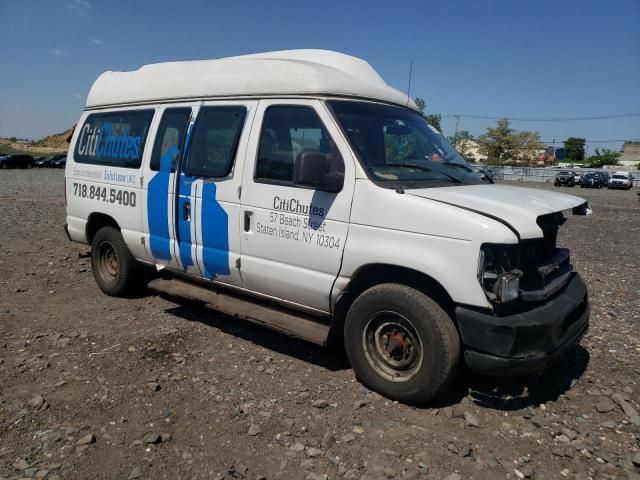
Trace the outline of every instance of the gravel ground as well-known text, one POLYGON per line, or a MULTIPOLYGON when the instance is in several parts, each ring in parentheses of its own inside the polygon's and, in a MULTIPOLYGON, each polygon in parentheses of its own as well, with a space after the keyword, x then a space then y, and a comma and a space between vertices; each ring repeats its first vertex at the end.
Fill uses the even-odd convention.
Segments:
MULTIPOLYGON (((561 230, 559 243, 572 249, 574 265, 589 284, 593 310, 590 333, 554 367, 540 376, 499 380, 461 372, 451 389, 434 403, 421 409, 389 401, 359 385, 341 352, 322 349, 187 303, 175 303, 151 294, 128 300, 104 296, 93 282, 86 246, 68 243, 61 229, 64 222, 63 172, 50 170, 0 172, 0 471, 0 478, 105 479, 163 478, 172 479, 228 478, 307 479, 445 478, 452 479, 536 478, 637 479, 640 474, 640 407, 639 270, 640 203, 633 191, 560 189, 586 197, 594 208, 591 217, 570 217, 561 230)), ((550 185, 530 184, 533 188, 556 189, 550 185)))

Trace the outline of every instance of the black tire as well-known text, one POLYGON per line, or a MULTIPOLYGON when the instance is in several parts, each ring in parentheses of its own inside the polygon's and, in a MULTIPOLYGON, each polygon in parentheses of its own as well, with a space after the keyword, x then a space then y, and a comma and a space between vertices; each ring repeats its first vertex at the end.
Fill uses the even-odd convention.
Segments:
POLYGON ((137 262, 128 249, 120 232, 111 226, 101 227, 95 235, 92 242, 91 255, 91 262, 94 278, 100 289, 105 293, 112 296, 121 297, 130 295, 136 291, 139 286, 139 278, 140 268, 137 262))
POLYGON ((456 374, 460 356, 460 341, 458 333, 451 319, 438 303, 419 291, 404 285, 388 283, 375 286, 367 290, 356 299, 348 312, 345 323, 345 350, 356 375, 361 383, 389 398, 411 404, 422 404, 436 397, 446 389, 456 374))

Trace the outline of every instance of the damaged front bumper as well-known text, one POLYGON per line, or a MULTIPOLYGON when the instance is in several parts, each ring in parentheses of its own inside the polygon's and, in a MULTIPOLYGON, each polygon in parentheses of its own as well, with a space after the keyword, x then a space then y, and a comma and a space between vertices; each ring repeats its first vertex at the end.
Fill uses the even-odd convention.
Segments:
POLYGON ((534 308, 523 312, 504 316, 491 315, 463 307, 456 307, 455 314, 463 345, 465 362, 472 371, 483 374, 495 376, 515 375, 539 372, 551 365, 569 348, 579 342, 588 328, 590 311, 586 284, 577 273, 572 273, 565 286, 556 293, 553 298, 534 308))

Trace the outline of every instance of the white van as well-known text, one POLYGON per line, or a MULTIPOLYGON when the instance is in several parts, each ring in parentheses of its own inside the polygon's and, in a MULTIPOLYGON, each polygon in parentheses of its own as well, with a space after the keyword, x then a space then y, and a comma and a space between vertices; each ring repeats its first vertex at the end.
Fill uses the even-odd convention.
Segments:
POLYGON ((169 295, 198 300, 219 310, 322 345, 343 343, 359 381, 388 397, 411 403, 424 402, 443 392, 462 360, 477 373, 502 375, 541 371, 579 340, 588 328, 589 310, 586 284, 572 269, 568 250, 556 247, 556 235, 565 210, 584 211, 587 203, 575 196, 496 184, 467 165, 440 132, 429 126, 406 95, 388 86, 367 62, 332 51, 294 50, 211 60, 148 65, 131 72, 105 72, 95 81, 71 142, 66 169, 67 229, 70 240, 91 245, 93 274, 99 287, 109 295, 124 296, 141 284, 140 269, 146 264, 162 272, 148 287, 169 295))

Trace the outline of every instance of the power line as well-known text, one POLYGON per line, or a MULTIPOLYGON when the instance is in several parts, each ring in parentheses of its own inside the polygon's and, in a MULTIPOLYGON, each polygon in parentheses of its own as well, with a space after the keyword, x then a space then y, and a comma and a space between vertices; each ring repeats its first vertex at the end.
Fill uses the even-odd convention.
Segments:
POLYGON ((640 116, 640 113, 628 113, 624 114, 612 114, 599 116, 581 117, 561 117, 539 118, 506 117, 499 117, 468 114, 448 114, 442 115, 443 118, 460 117, 476 119, 495 120, 506 119, 512 121, 535 122, 575 121, 596 120, 623 118, 627 118, 640 116))
MULTIPOLYGON (((585 143, 606 143, 625 142, 629 142, 640 141, 640 140, 636 139, 626 139, 620 140, 622 139, 601 140, 586 140, 585 138, 585 143)), ((551 140, 543 140, 543 143, 550 143, 553 141, 551 140)), ((581 137, 576 137, 579 138, 581 137)))

